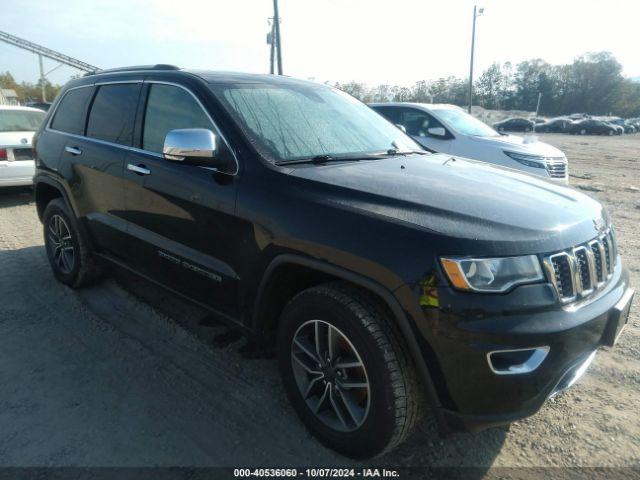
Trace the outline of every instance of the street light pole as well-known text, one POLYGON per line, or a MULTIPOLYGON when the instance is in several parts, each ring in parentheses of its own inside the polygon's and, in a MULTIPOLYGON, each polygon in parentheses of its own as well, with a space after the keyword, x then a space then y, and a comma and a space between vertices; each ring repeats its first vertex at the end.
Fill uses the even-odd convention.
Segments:
POLYGON ((283 75, 282 63, 281 46, 280 25, 280 21, 278 7, 278 0, 273 0, 274 12, 274 29, 275 37, 277 48, 277 63, 278 75, 283 75))
POLYGON ((471 114, 472 101, 473 89, 473 72, 474 56, 475 40, 476 18, 483 14, 484 8, 478 8, 474 5, 473 15, 472 34, 471 46, 470 63, 469 86, 468 111, 469 114, 471 114))

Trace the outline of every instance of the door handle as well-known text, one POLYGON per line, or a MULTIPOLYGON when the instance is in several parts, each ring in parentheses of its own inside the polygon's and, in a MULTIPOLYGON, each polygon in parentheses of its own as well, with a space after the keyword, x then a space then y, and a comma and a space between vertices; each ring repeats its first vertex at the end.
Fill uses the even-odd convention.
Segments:
POLYGON ((78 156, 82 154, 82 152, 79 148, 75 147, 66 146, 65 149, 65 151, 75 156, 78 156))
POLYGON ((151 172, 147 167, 143 165, 139 165, 127 164, 127 169, 141 175, 149 175, 151 172))

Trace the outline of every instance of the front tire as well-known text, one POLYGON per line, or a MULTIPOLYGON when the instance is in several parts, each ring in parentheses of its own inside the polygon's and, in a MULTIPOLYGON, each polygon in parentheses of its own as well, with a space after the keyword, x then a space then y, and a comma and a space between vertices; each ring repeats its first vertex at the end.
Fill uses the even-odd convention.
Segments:
POLYGON ((291 403, 304 424, 324 445, 352 458, 369 458, 389 451, 405 439, 423 416, 425 403, 424 394, 415 369, 393 321, 368 293, 341 282, 335 282, 307 289, 293 298, 285 308, 280 320, 278 332, 278 362, 284 385, 291 403))
POLYGON ((100 276, 101 270, 91 253, 88 241, 75 218, 63 200, 58 198, 53 200, 46 206, 43 216, 44 239, 47 256, 54 275, 58 281, 73 288, 79 288, 92 283, 100 276))

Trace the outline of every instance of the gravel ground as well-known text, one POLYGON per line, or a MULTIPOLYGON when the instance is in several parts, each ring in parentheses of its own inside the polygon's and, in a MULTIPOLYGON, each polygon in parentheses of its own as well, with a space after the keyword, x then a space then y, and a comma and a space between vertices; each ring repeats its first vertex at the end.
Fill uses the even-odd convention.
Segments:
MULTIPOLYGON (((286 401, 273 359, 254 358, 242 338, 220 326, 211 325, 206 313, 145 281, 117 270, 112 280, 75 292, 54 281, 44 254, 41 231, 29 190, 9 189, 0 192, 0 466, 341 466, 358 465, 322 447, 305 431, 286 401)), ((637 300, 630 323, 616 349, 601 349, 586 376, 572 389, 548 402, 537 415, 506 428, 494 428, 476 435, 460 434, 444 440, 436 436, 433 421, 427 418, 410 439, 397 450, 365 466, 519 466, 640 466, 640 307, 637 300)), ((618 233, 620 252, 631 271, 633 284, 640 285, 640 186, 640 134, 613 138, 540 135, 541 139, 562 148, 570 158, 571 183, 604 202, 612 213, 618 233)))

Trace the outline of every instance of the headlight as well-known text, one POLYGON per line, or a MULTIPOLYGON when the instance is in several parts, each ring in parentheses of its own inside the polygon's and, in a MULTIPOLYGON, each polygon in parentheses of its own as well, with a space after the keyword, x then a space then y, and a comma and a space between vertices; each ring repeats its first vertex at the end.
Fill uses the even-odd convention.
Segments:
POLYGON ((545 157, 536 155, 530 155, 507 151, 505 149, 504 153, 511 158, 527 166, 537 168, 546 168, 545 157))
POLYGON ((441 263, 449 279, 455 288, 466 291, 487 292, 503 292, 516 285, 541 281, 544 277, 539 260, 534 254, 528 256, 474 259, 470 258, 441 258, 441 263))

